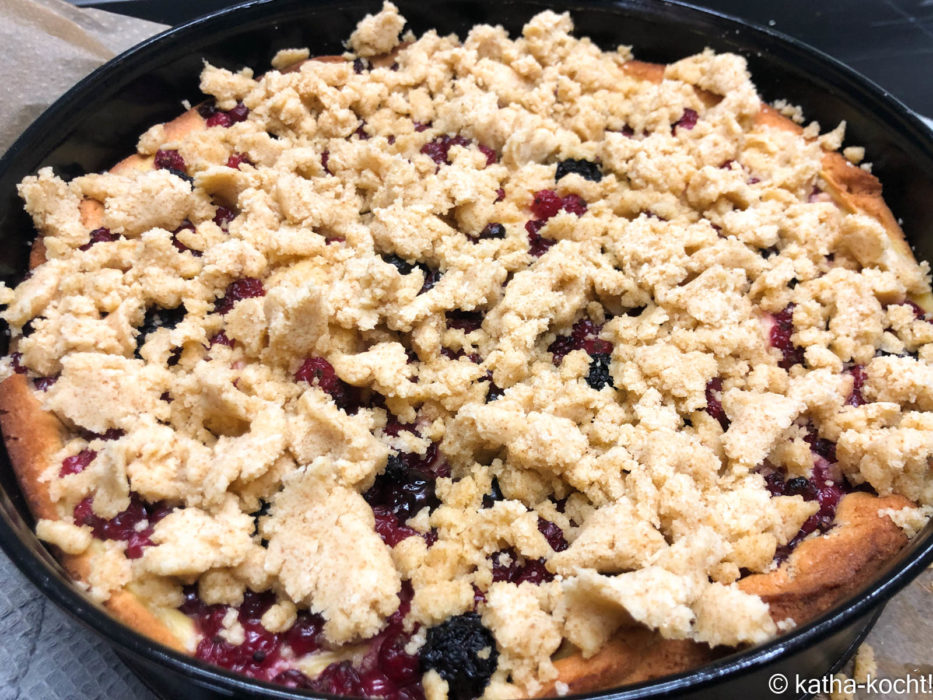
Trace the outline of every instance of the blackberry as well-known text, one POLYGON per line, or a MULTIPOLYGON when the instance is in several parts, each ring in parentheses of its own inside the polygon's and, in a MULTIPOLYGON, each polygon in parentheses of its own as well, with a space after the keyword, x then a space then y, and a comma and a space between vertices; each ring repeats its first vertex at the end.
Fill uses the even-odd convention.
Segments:
POLYGON ((497 478, 493 477, 491 484, 490 493, 484 495, 482 499, 483 508, 491 508, 495 502, 504 500, 504 497, 501 491, 497 478))
POLYGON ((147 336, 160 328, 166 328, 171 329, 184 319, 187 312, 183 305, 173 309, 166 309, 158 307, 151 307, 147 309, 142 323, 138 328, 137 343, 135 351, 135 358, 141 359, 140 351, 142 346, 146 341, 147 336))
POLYGON ((415 266, 398 256, 393 254, 382 256, 384 261, 385 262, 395 267, 401 275, 406 275, 412 272, 415 266))
POLYGON ((501 239, 505 237, 506 233, 505 227, 500 223, 488 223, 480 233, 477 238, 481 240, 490 239, 501 239))
POLYGON ((814 500, 816 497, 816 490, 812 483, 805 477, 794 477, 785 482, 783 489, 783 495, 790 496, 800 495, 806 500, 814 500))
POLYGON ((610 357, 609 353, 597 353, 592 355, 589 371, 586 377, 586 381, 589 386, 595 390, 599 390, 608 385, 614 387, 614 383, 609 371, 610 357))
POLYGON ((480 696, 497 666, 498 654, 492 633, 482 625, 480 616, 475 611, 450 618, 443 623, 428 630, 425 644, 421 651, 422 669, 434 669, 449 684, 449 699, 454 700, 466 700, 480 696), (484 649, 490 651, 484 658, 479 655, 484 649))
POLYGON ((573 173, 578 174, 585 179, 596 182, 600 182, 603 176, 600 167, 597 163, 581 159, 567 159, 557 164, 555 180, 558 181, 566 175, 573 173))

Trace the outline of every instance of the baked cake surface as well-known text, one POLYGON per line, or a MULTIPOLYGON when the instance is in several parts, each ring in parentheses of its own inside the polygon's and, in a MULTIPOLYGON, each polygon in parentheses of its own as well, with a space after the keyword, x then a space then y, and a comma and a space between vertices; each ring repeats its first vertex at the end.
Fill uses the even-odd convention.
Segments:
POLYGON ((19 189, 38 231, 27 280, 1 292, 13 338, 0 386, 0 427, 41 537, 55 547, 78 584, 125 622, 167 645, 259 679, 346 695, 412 698, 508 698, 609 688, 690 668, 800 625, 862 587, 929 517, 933 500, 933 344, 928 265, 916 262, 859 147, 842 148, 844 124, 824 134, 791 106, 762 104, 741 57, 707 51, 666 66, 637 62, 627 46, 608 52, 572 34, 571 17, 543 11, 513 40, 499 27, 477 26, 465 37, 403 34, 404 20, 389 2, 350 36, 347 55, 311 58, 308 50, 281 51, 265 75, 205 66, 200 84, 210 101, 142 134, 137 152, 108 171, 65 181, 45 168, 19 189))

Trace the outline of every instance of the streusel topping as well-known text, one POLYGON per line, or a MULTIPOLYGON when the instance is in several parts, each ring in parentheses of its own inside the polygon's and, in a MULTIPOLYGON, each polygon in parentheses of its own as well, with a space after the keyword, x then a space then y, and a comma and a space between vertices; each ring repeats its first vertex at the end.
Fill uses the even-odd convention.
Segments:
MULTIPOLYGON (((477 26, 460 42, 455 36, 400 36, 405 22, 390 3, 362 21, 348 43, 358 61, 304 61, 306 50, 282 53, 264 76, 207 65, 202 74, 206 127, 172 141, 161 124, 142 135, 138 149, 157 169, 86 175, 66 182, 46 168, 19 188, 42 236, 47 259, 5 299, 18 355, 5 368, 30 373, 43 404, 72 430, 63 450, 46 474, 62 520, 40 522, 39 535, 68 552, 93 554, 91 593, 101 598, 130 583, 173 608, 193 582, 205 603, 239 605, 250 591, 276 594, 261 623, 273 633, 290 629, 298 609, 322 615, 327 643, 345 646, 375 636, 399 608, 400 590, 412 586, 406 630, 431 629, 476 610, 495 641, 499 661, 485 694, 502 697, 534 692, 556 676, 551 656, 566 639, 591 656, 622 623, 636 621, 672 637, 728 646, 761 642, 778 632, 765 603, 735 585, 744 572, 765 572, 821 505, 815 498, 769 489, 768 473, 811 478, 817 439, 836 443, 835 459, 848 481, 933 506, 933 327, 910 301, 929 293, 927 268, 905 257, 875 218, 846 211, 825 194, 820 158, 841 143, 842 131, 797 133, 756 120, 763 107, 741 57, 708 51, 670 65, 654 81, 638 70, 627 47, 607 52, 573 34, 570 16, 543 11, 512 41, 500 27, 477 26), (97 532, 132 507, 139 507, 138 542, 97 532), (81 220, 86 197, 104 205, 94 231, 81 220), (394 51, 394 65, 378 68, 364 60, 394 51)), ((222 626, 229 645, 244 638, 235 615, 222 626)), ((929 512, 897 515, 915 531, 929 512)), ((443 693, 448 684, 432 671, 427 686, 443 693)))

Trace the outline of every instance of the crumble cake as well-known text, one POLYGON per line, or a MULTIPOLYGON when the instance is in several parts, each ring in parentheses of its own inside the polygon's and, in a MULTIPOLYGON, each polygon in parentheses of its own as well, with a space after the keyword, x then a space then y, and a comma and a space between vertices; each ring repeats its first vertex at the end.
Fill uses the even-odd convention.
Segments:
POLYGON ((361 20, 344 56, 311 58, 307 49, 280 52, 264 76, 205 65, 200 84, 209 101, 142 135, 136 153, 107 172, 63 180, 45 168, 19 189, 38 230, 26 280, 1 294, 13 338, 0 387, 0 416, 6 445, 43 540, 54 546, 77 583, 121 620, 170 647, 261 680, 342 695, 409 698, 549 696, 612 687, 687 669, 794 628, 865 584, 927 522, 933 502, 933 379, 928 266, 917 264, 857 146, 841 149, 845 125, 823 134, 786 104, 778 111, 762 103, 740 56, 707 52, 664 66, 638 62, 626 46, 608 52, 573 36, 570 16, 543 11, 512 41, 501 27, 477 26, 465 37, 408 34, 395 6, 361 20))

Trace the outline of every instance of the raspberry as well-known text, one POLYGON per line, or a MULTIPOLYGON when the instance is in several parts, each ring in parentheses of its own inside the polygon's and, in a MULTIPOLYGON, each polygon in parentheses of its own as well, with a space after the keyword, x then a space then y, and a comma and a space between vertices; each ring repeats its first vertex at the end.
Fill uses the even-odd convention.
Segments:
POLYGON ((559 366, 567 354, 572 351, 582 349, 593 357, 600 355, 609 355, 612 351, 612 344, 608 341, 603 340, 598 337, 602 329, 602 325, 595 323, 587 318, 582 318, 576 322, 572 328, 570 336, 560 336, 548 347, 548 351, 552 353, 552 360, 555 366, 559 366))
POLYGON ((252 165, 253 164, 246 155, 239 153, 235 153, 228 157, 226 164, 227 167, 239 169, 242 164, 252 165))
POLYGON ((223 315, 229 312, 236 303, 244 299, 264 296, 265 292, 262 281, 258 279, 248 277, 233 281, 227 288, 223 297, 217 300, 215 307, 215 312, 223 315))
POLYGON ((206 118, 206 126, 211 127, 218 126, 226 128, 231 126, 235 123, 241 122, 247 119, 250 110, 241 102, 238 102, 234 108, 226 111, 217 109, 213 104, 202 105, 198 110, 201 115, 206 118))
POLYGON ((563 205, 563 199, 553 190, 541 190, 534 193, 533 200, 530 208, 534 216, 540 220, 546 220, 552 217, 558 213, 563 205))
POLYGON ((581 159, 568 159, 558 163, 556 171, 555 180, 558 181, 568 174, 576 173, 585 179, 596 182, 600 182, 603 176, 600 167, 597 163, 581 159))
POLYGON ((545 567, 543 559, 530 560, 520 556, 513 549, 508 549, 497 552, 492 555, 492 573, 494 582, 505 581, 517 584, 524 582, 529 582, 536 585, 553 580, 553 575, 545 567))
MULTIPOLYGON (((472 144, 471 140, 459 135, 452 136, 444 134, 437 137, 421 147, 420 152, 427 155, 439 166, 449 164, 449 150, 454 146, 459 146, 467 148, 472 144)), ((489 154, 487 154, 487 163, 489 160, 489 154)))
POLYGON ((556 244, 555 240, 543 238, 539 232, 546 222, 533 220, 526 222, 525 228, 528 233, 529 247, 529 254, 535 257, 540 257, 551 247, 556 244))
POLYGON ((154 164, 157 169, 164 169, 187 178, 187 166, 181 154, 176 150, 160 150, 156 152, 154 164))
POLYGON ((475 698, 481 695, 497 665, 498 654, 493 636, 482 624, 480 617, 477 613, 471 612, 452 617, 443 623, 428 630, 426 641, 421 651, 421 662, 424 669, 433 669, 448 683, 450 700, 465 700, 475 698), (479 654, 484 650, 490 651, 483 659, 479 654))
POLYGON ((498 156, 495 150, 489 147, 479 144, 478 149, 485 155, 487 160, 486 164, 489 166, 494 164, 498 161, 498 156))
POLYGON ((695 126, 698 120, 699 116, 697 112, 690 108, 685 108, 683 115, 672 127, 672 132, 679 127, 690 130, 695 126))
POLYGON ((64 459, 58 476, 63 477, 67 475, 81 473, 93 461, 97 454, 95 450, 85 449, 74 455, 64 459))

